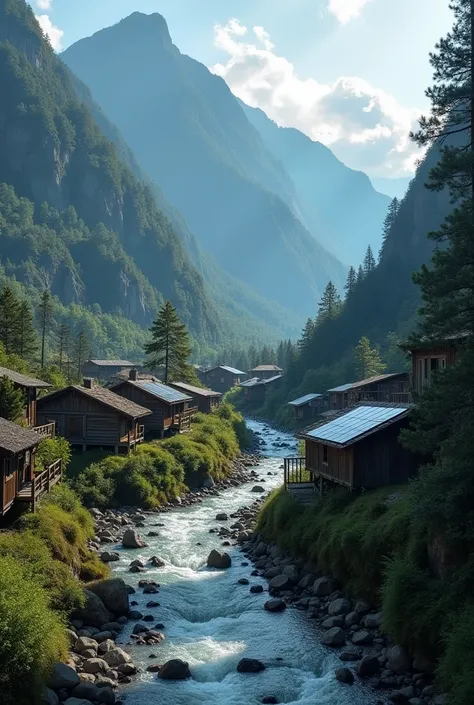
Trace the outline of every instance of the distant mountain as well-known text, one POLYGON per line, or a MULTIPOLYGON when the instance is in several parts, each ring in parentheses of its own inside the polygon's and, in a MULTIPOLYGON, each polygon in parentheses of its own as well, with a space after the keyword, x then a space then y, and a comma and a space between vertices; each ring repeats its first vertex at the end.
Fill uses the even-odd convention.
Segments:
POLYGON ((357 266, 362 261, 368 245, 377 253, 381 243, 383 222, 391 199, 376 191, 366 174, 350 169, 337 159, 327 147, 311 139, 296 129, 280 127, 261 110, 253 108, 241 103, 248 118, 261 135, 267 147, 281 163, 292 180, 297 194, 299 208, 303 219, 311 231, 316 233, 321 243, 345 263, 357 266))
POLYGON ((86 83, 107 117, 115 123, 143 169, 162 190, 165 198, 181 212, 198 240, 232 276, 244 281, 263 296, 293 310, 297 321, 316 310, 316 304, 329 278, 342 287, 346 271, 342 264, 318 242, 319 230, 314 238, 298 217, 299 205, 296 187, 278 159, 274 157, 223 80, 210 73, 206 67, 181 53, 172 43, 165 20, 158 14, 149 16, 135 13, 115 26, 76 43, 61 56, 78 77, 86 83))
POLYGON ((397 197, 399 200, 403 198, 407 191, 412 177, 400 177, 396 178, 380 177, 371 177, 371 181, 374 187, 379 191, 386 194, 392 198, 397 197))

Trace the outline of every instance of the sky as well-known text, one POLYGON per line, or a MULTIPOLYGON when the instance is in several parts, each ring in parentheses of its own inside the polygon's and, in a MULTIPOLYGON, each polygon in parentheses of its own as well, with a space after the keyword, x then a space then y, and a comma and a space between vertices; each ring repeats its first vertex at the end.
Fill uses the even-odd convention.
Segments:
POLYGON ((416 128, 418 116, 430 106, 423 92, 431 82, 432 73, 428 56, 436 41, 448 31, 452 23, 449 0, 79 0, 30 0, 41 25, 58 52, 76 41, 118 21, 135 11, 147 13, 158 12, 166 18, 173 41, 181 51, 200 61, 226 80, 232 91, 250 105, 261 108, 279 125, 296 127, 313 139, 323 142, 348 166, 365 171, 373 180, 404 179, 411 177, 421 153, 408 137, 410 130, 416 128))

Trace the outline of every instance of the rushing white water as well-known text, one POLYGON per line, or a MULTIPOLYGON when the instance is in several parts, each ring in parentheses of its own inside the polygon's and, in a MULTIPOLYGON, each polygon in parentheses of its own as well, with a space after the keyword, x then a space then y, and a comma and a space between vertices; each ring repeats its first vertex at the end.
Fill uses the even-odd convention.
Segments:
MULTIPOLYGON (((238 578, 247 577, 251 584, 267 585, 262 578, 251 578, 252 565, 242 566, 246 559, 237 548, 225 548, 232 555, 232 567, 226 571, 210 571, 204 566, 211 548, 221 548, 222 539, 208 530, 219 525, 214 518, 219 511, 231 514, 241 507, 250 505, 258 495, 250 493, 254 483, 225 491, 218 497, 209 497, 202 504, 151 516, 141 534, 145 536, 150 529, 158 531, 159 537, 147 537, 148 547, 137 552, 116 547, 121 553, 121 561, 113 564, 114 572, 136 587, 139 578, 155 579, 161 586, 159 595, 143 595, 140 589, 131 597, 139 603, 136 608, 144 614, 153 614, 157 623, 163 623, 166 640, 158 646, 132 646, 133 661, 144 670, 150 663, 162 663, 174 657, 189 662, 193 679, 180 682, 163 681, 145 671, 124 694, 128 705, 257 705, 266 696, 275 696, 280 703, 304 705, 368 705, 375 700, 369 691, 358 686, 344 686, 334 679, 334 668, 341 663, 332 653, 320 644, 315 624, 304 613, 290 608, 280 614, 271 614, 262 609, 269 593, 251 594, 248 586, 237 584, 238 578), (145 575, 130 574, 127 569, 131 560, 158 555, 167 562, 164 568, 147 570, 145 575), (260 674, 238 674, 235 667, 243 656, 263 660, 267 668, 260 674), (151 600, 159 601, 160 607, 148 610, 146 603, 151 600), (156 523, 164 523, 163 527, 155 528, 156 523)), ((266 443, 262 450, 267 456, 257 469, 268 490, 282 483, 281 457, 296 453, 296 443, 292 437, 273 430, 258 422, 249 422, 250 427, 261 432, 266 443), (292 447, 278 448, 280 441, 290 443, 292 447)), ((119 640, 127 643, 132 623, 119 640)))

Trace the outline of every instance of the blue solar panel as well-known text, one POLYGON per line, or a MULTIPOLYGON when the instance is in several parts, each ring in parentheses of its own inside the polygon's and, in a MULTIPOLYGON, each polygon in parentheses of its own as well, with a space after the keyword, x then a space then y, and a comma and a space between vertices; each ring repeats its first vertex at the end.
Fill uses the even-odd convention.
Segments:
POLYGON ((292 401, 287 404, 295 406, 303 405, 318 398, 322 397, 322 395, 313 393, 312 394, 308 394, 292 401))
POLYGON ((163 384, 149 381, 136 381, 134 383, 163 401, 172 403, 186 401, 190 399, 189 395, 187 395, 163 384))
POLYGON ((246 373, 235 368, 227 366, 220 366, 220 370, 221 369, 225 370, 233 374, 240 376, 245 375, 246 373))
POLYGON ((354 383, 348 383, 328 390, 328 392, 343 392, 349 390, 352 386, 353 388, 354 383))
POLYGON ((381 425, 406 413, 409 409, 402 407, 389 407, 361 406, 355 408, 343 415, 311 431, 308 431, 306 435, 319 440, 342 445, 376 428, 381 425))

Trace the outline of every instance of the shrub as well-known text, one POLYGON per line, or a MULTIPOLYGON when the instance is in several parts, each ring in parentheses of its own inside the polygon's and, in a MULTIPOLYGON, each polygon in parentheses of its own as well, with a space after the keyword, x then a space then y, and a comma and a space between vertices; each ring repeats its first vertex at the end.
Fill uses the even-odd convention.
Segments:
POLYGON ((59 616, 50 609, 48 596, 42 586, 34 580, 21 563, 9 557, 0 557, 0 689, 3 705, 32 705, 35 695, 39 701, 41 692, 46 683, 52 667, 56 661, 66 656, 68 647, 64 628, 59 616))
POLYGON ((68 566, 53 558, 49 549, 39 536, 34 535, 30 530, 20 532, 7 532, 0 534, 0 558, 7 557, 12 557, 22 566, 29 576, 37 581, 47 592, 51 607, 57 611, 68 614, 79 607, 83 603, 84 593, 79 583, 73 576, 68 566))
POLYGON ((74 482, 74 489, 84 506, 103 508, 113 506, 115 499, 115 481, 113 477, 107 477, 102 463, 95 463, 84 469, 79 475, 74 482))
POLYGON ((36 452, 35 460, 36 462, 36 470, 40 472, 60 458, 62 461, 63 472, 66 470, 71 460, 71 445, 67 440, 61 437, 56 437, 51 439, 47 438, 41 441, 36 452))
POLYGON ((450 693, 449 701, 451 705, 471 705, 474 691, 474 670, 472 665, 474 657, 474 606, 471 604, 464 608, 449 625, 445 645, 445 651, 438 668, 438 674, 442 688, 450 693))

